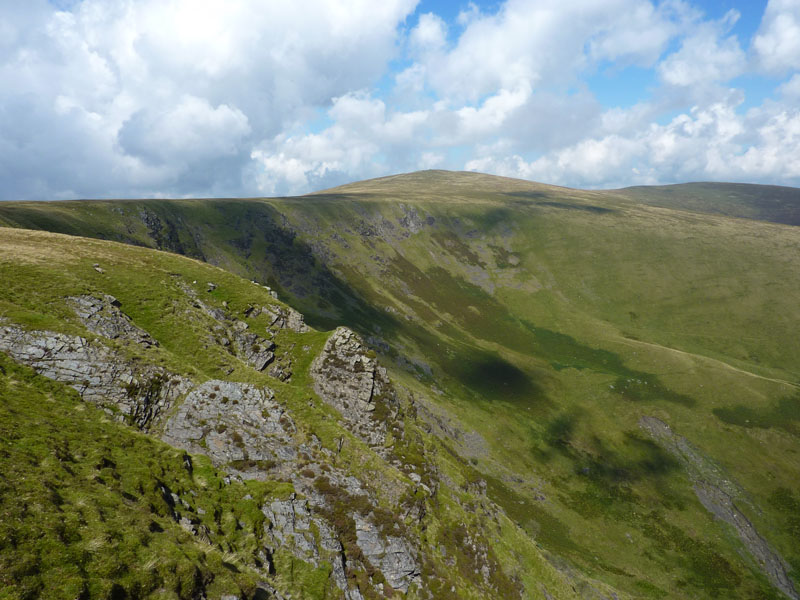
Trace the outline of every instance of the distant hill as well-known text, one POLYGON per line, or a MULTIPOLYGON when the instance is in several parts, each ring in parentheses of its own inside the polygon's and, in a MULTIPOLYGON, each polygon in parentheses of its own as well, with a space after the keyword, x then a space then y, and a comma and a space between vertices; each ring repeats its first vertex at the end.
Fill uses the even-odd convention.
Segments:
POLYGON ((623 196, 648 205, 759 220, 796 226, 800 224, 800 188, 734 183, 706 183, 691 183, 663 186, 642 186, 626 188, 618 191, 623 196))
MULTIPOLYGON (((642 598, 796 598, 800 576, 800 314, 800 233, 793 213, 798 189, 736 184, 702 184, 604 191, 583 191, 473 173, 426 171, 365 181, 292 198, 0 203, 0 225, 80 237, 2 231, 0 316, 25 327, 88 335, 63 299, 80 294, 112 294, 137 325, 151 332, 162 348, 151 353, 196 379, 232 379, 273 386, 312 449, 312 431, 335 456, 339 439, 355 440, 361 427, 333 405, 318 415, 325 389, 312 384, 310 366, 335 328, 345 325, 363 340, 366 364, 376 356, 403 402, 402 425, 382 409, 373 412, 393 432, 376 447, 357 445, 345 463, 325 461, 375 487, 379 520, 400 509, 386 497, 396 480, 408 485, 409 465, 431 491, 398 527, 418 544, 422 586, 407 597, 642 598), (247 349, 257 357, 264 344, 235 345, 232 320, 223 333, 174 281, 192 285, 201 303, 248 324, 248 307, 273 302, 248 279, 270 287, 317 331, 279 333, 275 342, 295 365, 290 383, 266 374, 251 377, 238 356, 247 349), (85 258, 59 259, 81 249, 85 258)), ((380 591, 377 558, 352 575, 364 594, 380 591)), ((270 581, 281 591, 294 590, 284 561, 270 581)), ((345 514, 338 514, 343 545, 353 533, 345 514)), ((334 598, 343 590, 329 581, 317 589, 334 598)), ((309 483, 330 491, 312 464, 309 483)), ((265 334, 264 315, 243 331, 265 334)), ((296 492, 313 502, 311 488, 297 483, 296 492)), ((45 382, 33 381, 39 398, 48 395, 45 382)), ((306 451, 316 466, 325 450, 306 451)), ((243 548, 260 548, 261 541, 249 537, 243 548)), ((326 576, 310 567, 307 580, 326 576)), ((276 473, 276 485, 295 480, 276 473)), ((340 356, 341 366, 362 362, 340 356)))

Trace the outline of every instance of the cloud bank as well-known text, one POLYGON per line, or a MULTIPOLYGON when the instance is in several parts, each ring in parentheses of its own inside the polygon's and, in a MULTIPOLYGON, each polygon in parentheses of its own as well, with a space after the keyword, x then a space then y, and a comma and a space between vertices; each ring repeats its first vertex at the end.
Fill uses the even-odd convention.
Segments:
POLYGON ((363 178, 424 168, 477 170, 571 186, 604 187, 697 180, 730 180, 800 185, 800 1, 770 0, 747 37, 738 10, 711 16, 692 2, 681 0, 559 0, 508 0, 489 9, 467 2, 451 22, 411 0, 318 0, 261 2, 254 0, 82 0, 62 3, 0 1, 0 199, 99 197, 268 195, 301 193, 363 178))

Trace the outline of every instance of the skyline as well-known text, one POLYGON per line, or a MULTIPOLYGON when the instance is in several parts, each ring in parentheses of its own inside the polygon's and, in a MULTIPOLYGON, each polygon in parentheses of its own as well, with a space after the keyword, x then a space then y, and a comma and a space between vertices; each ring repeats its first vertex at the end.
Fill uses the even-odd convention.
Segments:
POLYGON ((266 196, 304 193, 356 180, 428 168, 471 170, 573 187, 604 188, 704 180, 800 186, 800 0, 760 2, 614 0, 601 4, 587 0, 479 2, 428 1, 261 3, 254 0, 221 1, 91 0, 16 3, 0 1, 0 200, 124 197, 266 196))

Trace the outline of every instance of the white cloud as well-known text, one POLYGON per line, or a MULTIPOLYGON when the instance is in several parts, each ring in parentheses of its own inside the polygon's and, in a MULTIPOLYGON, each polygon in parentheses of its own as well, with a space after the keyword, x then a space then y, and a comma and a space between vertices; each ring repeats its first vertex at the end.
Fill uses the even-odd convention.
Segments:
POLYGON ((795 70, 800 69, 800 2, 796 0, 770 0, 768 4, 759 30, 753 41, 753 47, 762 68, 771 73, 784 73, 789 70, 795 70))
POLYGON ((73 195, 148 194, 163 190, 173 194, 240 193, 253 146, 295 126, 336 97, 375 83, 398 50, 399 27, 417 0, 388 0, 377 4, 366 0, 267 2, 251 0, 84 0, 61 12, 41 0, 4 6, 0 42, 0 176, 6 184, 1 194, 6 197, 73 195), (59 143, 73 147, 68 153, 53 146, 59 143))
POLYGON ((238 109, 224 104, 214 108, 206 100, 192 96, 186 96, 164 110, 149 108, 134 114, 124 124, 118 134, 119 142, 128 155, 139 157, 155 164, 182 162, 191 163, 202 160, 236 154, 241 141, 251 132, 247 117, 238 109))
POLYGON ((680 114, 664 125, 652 123, 626 135, 615 133, 583 140, 578 143, 528 162, 518 155, 480 157, 467 162, 466 169, 483 170, 505 175, 563 184, 605 187, 703 180, 766 181, 800 181, 800 108, 771 103, 743 114, 737 112, 736 103, 718 102, 706 108, 696 107, 687 113, 680 114))
POLYGON ((409 45, 413 54, 424 56, 425 54, 442 50, 445 47, 447 39, 447 25, 440 17, 432 13, 427 13, 420 16, 417 24, 411 31, 409 37, 409 45))
POLYGON ((667 84, 677 86, 702 86, 727 81, 739 75, 745 70, 747 63, 746 57, 735 36, 723 37, 725 25, 733 25, 739 17, 737 11, 730 11, 721 23, 704 23, 697 27, 691 35, 684 39, 679 50, 667 57, 658 67, 659 76, 667 84))
MULTIPOLYGON (((279 135, 254 150, 251 156, 259 167, 258 185, 260 193, 298 193, 335 184, 340 180, 384 174, 383 158, 390 157, 392 165, 402 165, 409 169, 417 168, 419 161, 416 157, 431 113, 423 111, 389 113, 383 101, 373 98, 362 91, 336 98, 328 114, 335 120, 333 124, 319 133, 296 136, 279 135)), ((435 153, 429 152, 422 162, 435 160, 435 153)))
MULTIPOLYGON (((779 149, 797 146, 791 133, 795 118, 789 103, 764 105, 762 112, 739 113, 744 94, 723 84, 746 71, 747 59, 736 37, 728 34, 740 15, 732 10, 718 21, 704 21, 700 12, 681 2, 663 3, 657 9, 648 3, 617 1, 616 28, 598 14, 583 21, 574 12, 589 6, 578 0, 566 0, 558 10, 522 0, 509 2, 495 15, 485 15, 475 11, 463 19, 464 32, 448 46, 445 25, 438 17, 424 14, 410 35, 417 60, 397 76, 395 92, 423 94, 430 87, 440 95, 406 112, 366 93, 341 96, 327 114, 333 123, 321 132, 288 139, 278 138, 261 150, 265 170, 275 169, 265 189, 299 191, 383 173, 387 164, 392 172, 432 166, 446 166, 579 186, 616 186, 696 179, 724 179, 793 182, 800 178, 795 161, 779 149), (679 30, 679 47, 656 66, 662 82, 668 86, 657 100, 604 111, 589 93, 541 90, 557 82, 579 78, 580 71, 599 61, 624 56, 629 63, 649 64, 655 60, 679 30), (671 111, 693 98, 697 105, 660 125, 657 120, 666 111, 671 111), (575 18, 584 36, 566 39, 561 30, 569 30, 574 37, 576 28, 554 26, 575 18), (446 158, 453 147, 468 158, 456 165, 446 158), (564 73, 547 75, 547 60, 559 61, 564 73), (531 56, 531 49, 549 44, 549 56, 531 56), (521 23, 527 28, 525 35, 514 36, 521 23)), ((791 80, 782 87, 785 99, 790 97, 797 83, 791 80)))
POLYGON ((771 0, 747 54, 732 31, 738 15, 734 10, 718 21, 708 20, 692 0, 559 0, 506 0, 492 10, 469 3, 451 23, 430 12, 406 21, 417 0, 306 0, 302 2, 245 0, 80 0, 61 12, 44 0, 4 5, 0 31, 0 178, 3 197, 276 194, 302 192, 361 178, 421 168, 468 168, 577 186, 607 186, 713 178, 799 183, 797 140, 800 54, 798 0, 771 0), (655 70, 654 88, 610 110, 592 92, 607 72, 621 73, 628 65, 655 70), (785 80, 763 104, 744 113, 745 90, 731 89, 731 80, 756 68, 785 80))
POLYGON ((598 61, 611 60, 647 65, 656 60, 678 28, 671 10, 654 8, 648 0, 611 0, 601 3, 590 0, 564 0, 557 5, 531 0, 507 0, 495 15, 471 14, 462 33, 453 47, 447 51, 428 55, 424 61, 430 85, 440 96, 455 101, 475 101, 500 89, 512 90, 526 84, 532 88, 572 84, 582 71, 598 61))
POLYGON ((780 95, 787 99, 796 101, 800 100, 800 73, 796 73, 787 81, 779 86, 778 91, 780 95))

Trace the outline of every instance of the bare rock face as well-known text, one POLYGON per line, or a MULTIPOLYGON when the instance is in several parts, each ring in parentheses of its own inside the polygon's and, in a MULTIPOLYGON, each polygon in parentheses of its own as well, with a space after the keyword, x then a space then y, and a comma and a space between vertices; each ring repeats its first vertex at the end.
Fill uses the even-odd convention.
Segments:
POLYGON ((220 323, 214 329, 217 334, 215 341, 225 346, 230 346, 232 340, 237 356, 256 370, 262 371, 275 359, 274 349, 275 343, 247 330, 250 328, 246 322, 230 318, 223 310, 209 307, 195 297, 195 306, 220 323))
POLYGON ((288 548, 297 557, 318 566, 321 560, 327 560, 332 566, 332 578, 337 587, 342 590, 347 600, 362 600, 363 597, 357 588, 349 589, 345 568, 343 548, 327 521, 315 515, 306 499, 299 499, 293 494, 289 500, 276 500, 261 508, 269 523, 265 527, 270 546, 268 550, 273 553, 280 547, 288 548))
POLYGON ((352 432, 372 446, 382 446, 386 437, 386 423, 376 418, 373 414, 382 402, 387 409, 394 401, 394 395, 386 371, 373 358, 369 357, 359 336, 347 328, 339 326, 326 343, 320 355, 314 360, 311 369, 315 390, 320 397, 339 411, 352 432))
POLYGON ((410 585, 419 580, 420 574, 412 549, 403 538, 390 535, 381 535, 377 527, 368 520, 356 514, 354 518, 356 525, 357 544, 371 564, 380 569, 389 585, 396 590, 407 592, 410 585))
POLYGON ((264 462, 280 467, 280 463, 293 464, 297 454, 292 438, 295 431, 293 420, 274 399, 274 393, 269 388, 258 388, 249 384, 212 380, 197 387, 189 393, 177 411, 166 424, 162 438, 165 442, 188 451, 208 455, 217 465, 233 465, 244 477, 257 476, 259 471, 264 469, 264 462), (247 464, 237 464, 238 460, 247 464))
MULTIPOLYGON (((271 341, 246 331, 243 328, 239 327, 232 330, 231 334, 239 357, 249 364, 257 371, 262 371, 274 360, 275 356, 274 352, 275 344, 271 341)), ((243 323, 241 320, 236 323, 243 323)))
POLYGON ((113 411, 118 410, 121 418, 145 430, 178 399, 193 386, 190 380, 171 373, 160 367, 145 365, 133 365, 124 358, 101 344, 88 342, 85 338, 46 331, 26 331, 15 326, 0 324, 0 349, 15 360, 32 368, 43 376, 69 385, 78 391, 83 399, 113 411))
POLYGON ((131 341, 146 347, 157 346, 158 342, 151 337, 149 333, 133 324, 128 316, 119 309, 121 305, 117 299, 109 295, 103 295, 102 299, 87 295, 79 296, 67 298, 67 303, 72 307, 83 324, 92 332, 109 339, 115 339, 119 338, 131 341))
POLYGON ((310 331, 309 327, 304 322, 304 317, 302 314, 290 307, 283 308, 276 306, 255 308, 249 312, 247 316, 251 317, 255 317, 263 314, 268 318, 269 322, 268 328, 274 330, 287 329, 299 333, 304 333, 310 331))

